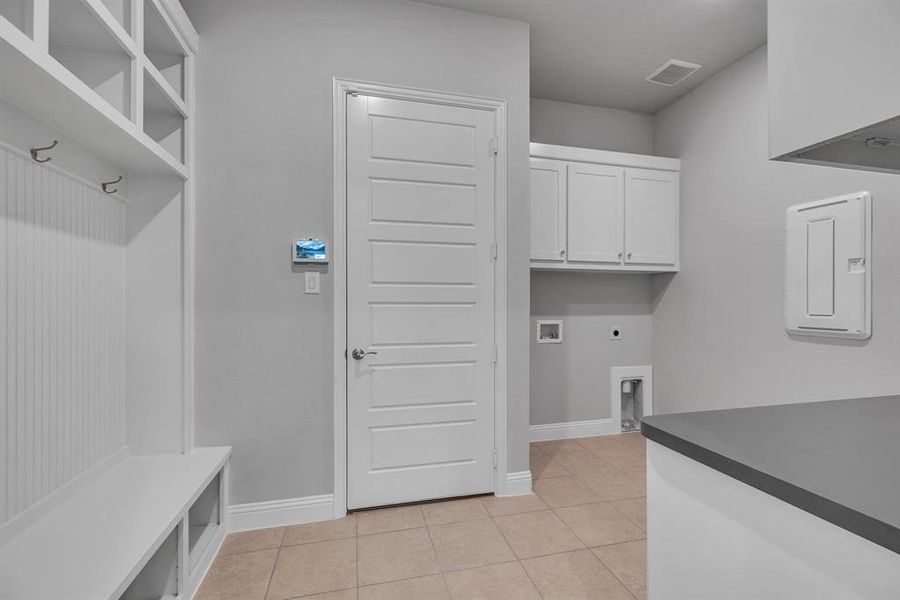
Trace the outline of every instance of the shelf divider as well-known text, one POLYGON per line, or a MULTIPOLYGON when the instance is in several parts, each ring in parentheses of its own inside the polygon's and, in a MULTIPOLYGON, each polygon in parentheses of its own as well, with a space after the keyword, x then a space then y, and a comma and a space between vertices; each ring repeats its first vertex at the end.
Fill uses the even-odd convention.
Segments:
POLYGON ((104 4, 99 0, 81 0, 113 37, 132 58, 138 57, 138 50, 135 41, 104 4))

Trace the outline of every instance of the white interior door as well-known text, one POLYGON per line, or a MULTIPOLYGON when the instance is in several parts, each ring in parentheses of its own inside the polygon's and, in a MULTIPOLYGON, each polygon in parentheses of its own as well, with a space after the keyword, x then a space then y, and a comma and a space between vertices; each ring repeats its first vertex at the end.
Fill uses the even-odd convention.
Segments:
POLYGON ((560 262, 565 260, 566 243, 566 162, 531 158, 530 164, 531 204, 531 259, 535 260, 560 262))
POLYGON ((626 263, 635 264, 673 265, 677 262, 678 248, 679 177, 677 173, 662 171, 635 169, 627 169, 625 185, 626 194, 625 209, 625 239, 626 263))
POLYGON ((577 163, 568 165, 568 261, 621 263, 623 248, 623 180, 624 172, 622 168, 577 163))
POLYGON ((494 113, 490 111, 360 95, 347 98, 347 328, 348 508, 357 508, 493 491, 494 363, 494 153, 494 113))

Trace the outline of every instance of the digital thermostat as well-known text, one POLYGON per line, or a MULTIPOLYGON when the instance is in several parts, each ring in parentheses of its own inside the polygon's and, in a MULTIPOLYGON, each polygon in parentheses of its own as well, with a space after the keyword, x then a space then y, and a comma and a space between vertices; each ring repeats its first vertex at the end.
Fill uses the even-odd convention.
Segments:
POLYGON ((324 264, 328 263, 327 245, 325 241, 316 239, 305 239, 295 240, 293 246, 292 259, 294 264, 324 264))

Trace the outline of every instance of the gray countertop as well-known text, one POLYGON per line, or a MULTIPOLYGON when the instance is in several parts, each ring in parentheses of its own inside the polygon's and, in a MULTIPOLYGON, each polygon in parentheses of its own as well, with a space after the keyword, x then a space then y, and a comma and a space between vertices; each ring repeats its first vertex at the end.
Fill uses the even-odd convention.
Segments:
POLYGON ((821 402, 651 416, 644 419, 641 430, 646 438, 676 451, 893 551, 900 554, 900 395, 821 402))

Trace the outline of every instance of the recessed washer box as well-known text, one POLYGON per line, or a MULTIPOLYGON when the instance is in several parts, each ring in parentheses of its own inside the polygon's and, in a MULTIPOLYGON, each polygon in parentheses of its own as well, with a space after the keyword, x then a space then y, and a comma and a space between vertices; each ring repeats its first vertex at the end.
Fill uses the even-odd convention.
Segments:
POLYGON ((563 320, 537 320, 536 335, 536 343, 562 343, 563 339, 563 320))
POLYGON ((871 337, 872 266, 871 261, 872 236, 871 195, 867 192, 859 192, 788 207, 786 221, 785 320, 785 328, 792 335, 863 339, 871 337))

